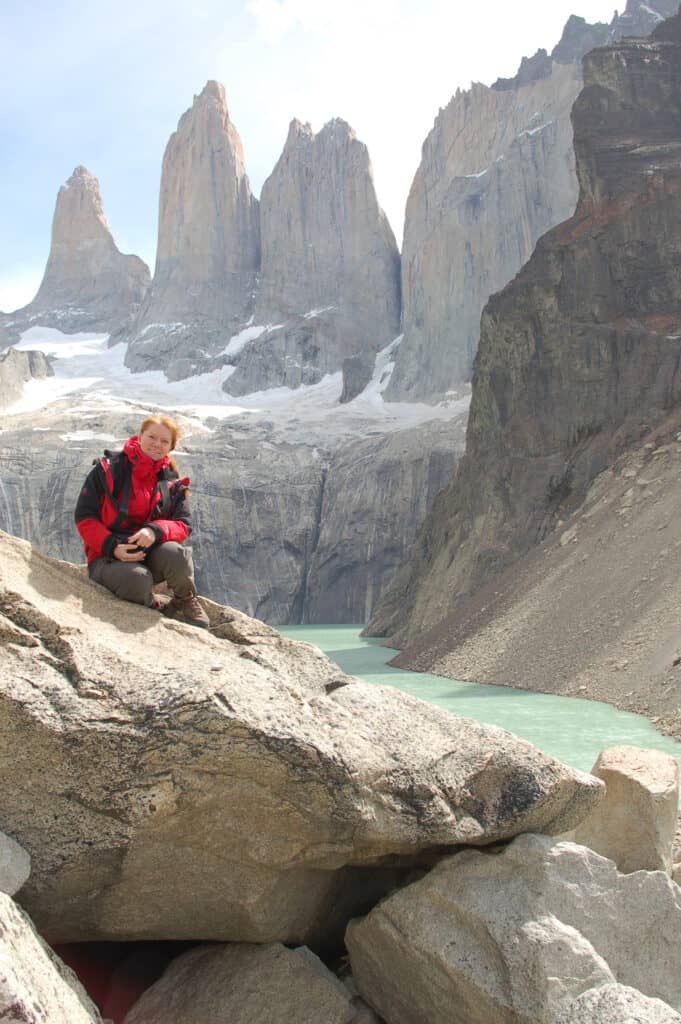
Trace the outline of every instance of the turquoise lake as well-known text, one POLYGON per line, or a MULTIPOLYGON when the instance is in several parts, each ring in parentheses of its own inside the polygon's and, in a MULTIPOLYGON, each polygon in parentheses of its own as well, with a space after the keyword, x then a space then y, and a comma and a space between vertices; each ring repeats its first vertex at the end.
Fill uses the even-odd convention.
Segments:
POLYGON ((281 628, 281 632, 288 637, 313 643, 320 648, 347 673, 372 683, 391 686, 460 715, 503 727, 531 742, 540 749, 573 767, 589 772, 600 750, 615 745, 626 744, 655 749, 673 754, 681 766, 681 744, 658 733, 646 718, 618 710, 605 703, 536 693, 503 687, 451 681, 437 676, 393 668, 386 663, 397 653, 380 645, 380 641, 360 637, 361 626, 300 626, 281 628))

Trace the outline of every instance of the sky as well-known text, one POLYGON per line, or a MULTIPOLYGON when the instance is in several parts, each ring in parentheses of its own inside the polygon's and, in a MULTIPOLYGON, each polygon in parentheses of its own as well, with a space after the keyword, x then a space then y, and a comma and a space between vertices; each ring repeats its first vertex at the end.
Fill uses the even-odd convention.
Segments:
POLYGON ((555 46, 570 13, 592 22, 612 20, 614 0, 489 0, 481 6, 469 0, 135 0, 0 0, 0 310, 10 311, 30 301, 39 287, 49 249, 51 223, 57 191, 80 163, 99 179, 105 214, 120 251, 140 255, 153 268, 156 244, 159 182, 164 148, 180 117, 210 78, 225 85, 230 115, 242 139, 250 184, 256 196, 278 159, 294 116, 318 131, 330 118, 343 117, 369 149, 378 197, 401 244, 405 203, 424 141, 439 111, 459 88, 514 75, 522 57, 555 46))

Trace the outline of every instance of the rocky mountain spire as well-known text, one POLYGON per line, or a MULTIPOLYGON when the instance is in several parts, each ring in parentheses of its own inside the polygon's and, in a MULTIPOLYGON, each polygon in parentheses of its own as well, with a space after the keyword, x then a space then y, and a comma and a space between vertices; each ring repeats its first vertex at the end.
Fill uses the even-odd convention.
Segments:
POLYGON ((399 260, 394 235, 376 197, 368 150, 345 121, 336 117, 315 134, 309 125, 293 119, 282 155, 262 189, 261 204, 262 240, 262 279, 257 308, 287 314, 302 314, 314 307, 341 303, 359 321, 375 322, 382 337, 390 341, 399 327, 399 294, 395 271, 399 260))
POLYGON ((26 314, 44 314, 56 326, 99 326, 106 330, 125 321, 139 305, 149 285, 149 270, 137 256, 121 254, 116 245, 104 215, 98 180, 84 166, 78 166, 58 193, 52 227, 51 247, 43 279, 35 299, 22 311, 26 314))
POLYGON ((258 206, 247 177, 241 140, 229 114, 223 85, 210 80, 182 117, 168 143, 163 160, 160 194, 157 259, 152 286, 139 320, 137 335, 148 326, 142 341, 132 343, 129 353, 133 367, 142 368, 163 358, 166 369, 179 339, 187 334, 207 348, 224 342, 224 333, 246 315, 252 305, 254 284, 260 257, 258 206))
POLYGON ((260 206, 262 245, 261 283, 256 304, 256 323, 285 322, 280 334, 249 346, 226 387, 233 394, 258 387, 311 382, 327 372, 340 369, 344 358, 367 352, 371 356, 398 334, 400 314, 399 255, 393 232, 377 201, 368 150, 345 121, 334 118, 315 135, 309 124, 292 121, 281 157, 263 187, 260 206), (260 358, 259 349, 266 344, 267 358, 260 358), (307 376, 301 377, 301 363, 307 376))

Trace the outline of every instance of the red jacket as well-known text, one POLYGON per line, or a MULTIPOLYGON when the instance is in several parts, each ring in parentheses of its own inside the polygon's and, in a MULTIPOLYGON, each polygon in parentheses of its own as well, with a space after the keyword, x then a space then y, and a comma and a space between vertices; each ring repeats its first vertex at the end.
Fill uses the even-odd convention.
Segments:
POLYGON ((88 563, 99 557, 113 557, 113 548, 146 525, 154 532, 157 544, 168 541, 185 542, 191 531, 191 516, 186 494, 189 478, 180 479, 171 468, 169 457, 155 461, 141 451, 138 438, 134 436, 128 439, 122 452, 105 452, 105 457, 97 461, 85 481, 77 502, 75 513, 76 526, 83 542, 88 563))

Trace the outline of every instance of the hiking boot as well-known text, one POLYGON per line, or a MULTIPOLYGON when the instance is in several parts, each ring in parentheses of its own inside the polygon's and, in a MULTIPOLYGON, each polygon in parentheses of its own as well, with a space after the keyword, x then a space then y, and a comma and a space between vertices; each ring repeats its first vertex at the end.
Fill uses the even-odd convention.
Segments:
POLYGON ((210 624, 209 618, 201 605, 197 595, 191 594, 182 598, 174 596, 164 610, 164 614, 171 618, 173 618, 201 628, 209 628, 210 624))

